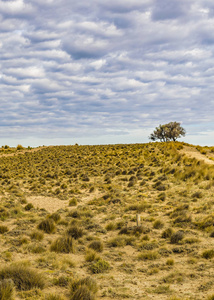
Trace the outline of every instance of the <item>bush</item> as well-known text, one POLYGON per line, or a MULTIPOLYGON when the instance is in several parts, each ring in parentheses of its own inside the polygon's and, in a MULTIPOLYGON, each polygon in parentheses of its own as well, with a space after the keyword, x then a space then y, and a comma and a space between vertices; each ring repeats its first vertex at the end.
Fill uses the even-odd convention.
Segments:
POLYGON ((44 232, 49 234, 55 232, 56 228, 54 221, 51 219, 46 219, 42 221, 41 221, 38 226, 38 229, 45 231, 44 232))
POLYGON ((60 221, 61 217, 59 213, 54 213, 50 215, 49 218, 53 220, 54 220, 55 223, 58 223, 60 221))
POLYGON ((141 260, 154 260, 158 258, 159 256, 157 252, 155 251, 151 251, 149 250, 144 252, 140 254, 139 253, 138 259, 141 260))
POLYGON ((214 256, 214 250, 207 250, 202 253, 202 257, 206 259, 212 259, 214 256))
POLYGON ((3 225, 1 225, 0 228, 0 234, 3 234, 9 231, 8 227, 3 225))
POLYGON ((3 267, 0 271, 0 279, 12 279, 15 285, 18 290, 29 290, 33 288, 38 288, 43 289, 45 286, 45 282, 44 275, 22 264, 15 264, 9 266, 3 267))
POLYGON ((74 253, 74 239, 72 237, 65 235, 67 236, 57 238, 51 245, 51 246, 50 250, 55 252, 62 253, 74 253))
POLYGON ((0 300, 12 300, 14 299, 13 295, 14 297, 14 285, 12 280, 10 279, 7 279, 0 281, 0 300))
POLYGON ((77 204, 77 199, 76 198, 72 198, 69 202, 69 206, 76 206, 77 204))
POLYGON ((77 226, 74 225, 70 227, 67 231, 67 235, 68 235, 74 238, 75 239, 77 239, 83 236, 83 229, 77 226))
POLYGON ((92 264, 90 268, 91 272, 95 274, 102 273, 110 269, 111 268, 109 263, 106 261, 102 259, 100 259, 98 260, 92 264))
POLYGON ((24 148, 22 145, 18 144, 16 148, 18 150, 23 150, 24 148))
POLYGON ((73 293, 80 287, 82 286, 86 286, 92 293, 96 294, 98 290, 98 287, 96 282, 92 277, 88 276, 89 277, 86 277, 82 279, 77 280, 73 279, 70 284, 70 292, 73 293))
POLYGON ((44 238, 44 234, 41 232, 36 230, 30 233, 30 235, 31 239, 38 240, 36 241, 40 241, 44 238))
POLYGON ((113 222, 111 222, 107 224, 105 228, 108 232, 109 231, 116 229, 116 224, 113 222))
POLYGON ((85 259, 87 262, 91 262, 97 260, 101 259, 100 258, 96 251, 95 251, 91 249, 89 249, 86 253, 85 259))
POLYGON ((164 227, 164 223, 160 220, 156 220, 153 224, 153 227, 156 229, 160 229, 164 227))
POLYGON ((72 296, 70 299, 73 300, 95 300, 95 296, 94 295, 88 288, 89 287, 82 285, 84 286, 80 286, 72 296))
POLYGON ((44 300, 65 300, 65 298, 64 297, 57 294, 48 294, 50 295, 46 295, 44 298, 44 300))
POLYGON ((102 252, 103 250, 103 245, 102 241, 98 240, 94 240, 96 241, 92 241, 89 245, 88 247, 98 252, 102 252))
POLYGON ((161 237, 167 239, 165 238, 170 238, 171 237, 173 233, 173 229, 172 228, 168 228, 166 229, 162 232, 162 233, 161 237))
POLYGON ((33 204, 32 203, 28 203, 24 208, 27 212, 28 211, 32 209, 33 208, 34 208, 33 204))
POLYGON ((184 237, 184 232, 182 231, 177 231, 177 232, 172 234, 170 240, 171 243, 174 244, 178 244, 184 237))

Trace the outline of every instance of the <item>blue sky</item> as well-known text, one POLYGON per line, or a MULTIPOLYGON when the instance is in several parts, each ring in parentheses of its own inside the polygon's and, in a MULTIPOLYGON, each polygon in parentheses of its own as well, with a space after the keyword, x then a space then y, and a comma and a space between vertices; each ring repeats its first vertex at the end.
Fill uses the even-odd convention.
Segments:
POLYGON ((190 143, 204 145, 214 145, 214 53, 214 2, 210 0, 95 0, 88 1, 84 0, 75 1, 70 0, 16 0, 12 1, 0 1, 0 145, 15 146, 20 143, 26 146, 76 144, 147 143, 148 137, 155 127, 173 121, 180 122, 188 133, 182 140, 190 143))

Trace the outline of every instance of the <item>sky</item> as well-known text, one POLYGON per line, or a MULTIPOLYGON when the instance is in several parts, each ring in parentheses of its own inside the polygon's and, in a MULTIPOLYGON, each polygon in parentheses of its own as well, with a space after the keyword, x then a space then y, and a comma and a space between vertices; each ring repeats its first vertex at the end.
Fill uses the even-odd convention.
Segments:
POLYGON ((186 137, 179 140, 198 145, 214 146, 214 0, 54 0, 0 0, 0 145, 15 146, 19 144, 26 146, 92 144, 144 143, 149 141, 148 137, 157 126, 173 121, 180 122, 187 132, 186 137))

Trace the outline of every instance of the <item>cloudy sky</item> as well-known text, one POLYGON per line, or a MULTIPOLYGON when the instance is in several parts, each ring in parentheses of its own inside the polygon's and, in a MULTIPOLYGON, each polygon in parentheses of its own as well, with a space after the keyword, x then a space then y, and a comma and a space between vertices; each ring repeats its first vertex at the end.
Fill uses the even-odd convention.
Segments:
POLYGON ((180 122, 187 132, 184 141, 195 144, 214 145, 214 0, 58 0, 0 0, 0 145, 16 146, 19 142, 25 146, 65 144, 98 144, 147 142, 149 135, 157 125, 174 121, 180 122))

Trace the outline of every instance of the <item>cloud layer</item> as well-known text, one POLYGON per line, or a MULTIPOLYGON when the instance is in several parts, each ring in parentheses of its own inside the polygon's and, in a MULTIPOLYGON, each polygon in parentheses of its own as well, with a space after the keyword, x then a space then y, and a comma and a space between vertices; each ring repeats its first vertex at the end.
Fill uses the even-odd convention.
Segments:
POLYGON ((203 143, 210 144, 210 133, 214 132, 213 112, 214 108, 214 65, 213 53, 214 47, 214 3, 209 0, 188 1, 180 0, 132 0, 106 0, 98 1, 48 0, 44 1, 38 0, 15 0, 13 1, 0 1, 0 87, 1 91, 0 110, 0 135, 3 142, 18 139, 28 143, 29 139, 35 139, 37 144, 48 144, 57 140, 66 143, 68 139, 75 142, 79 140, 83 143, 139 142, 148 140, 148 132, 160 124, 179 120, 187 130, 187 141, 200 142, 200 138, 203 134, 203 143))

